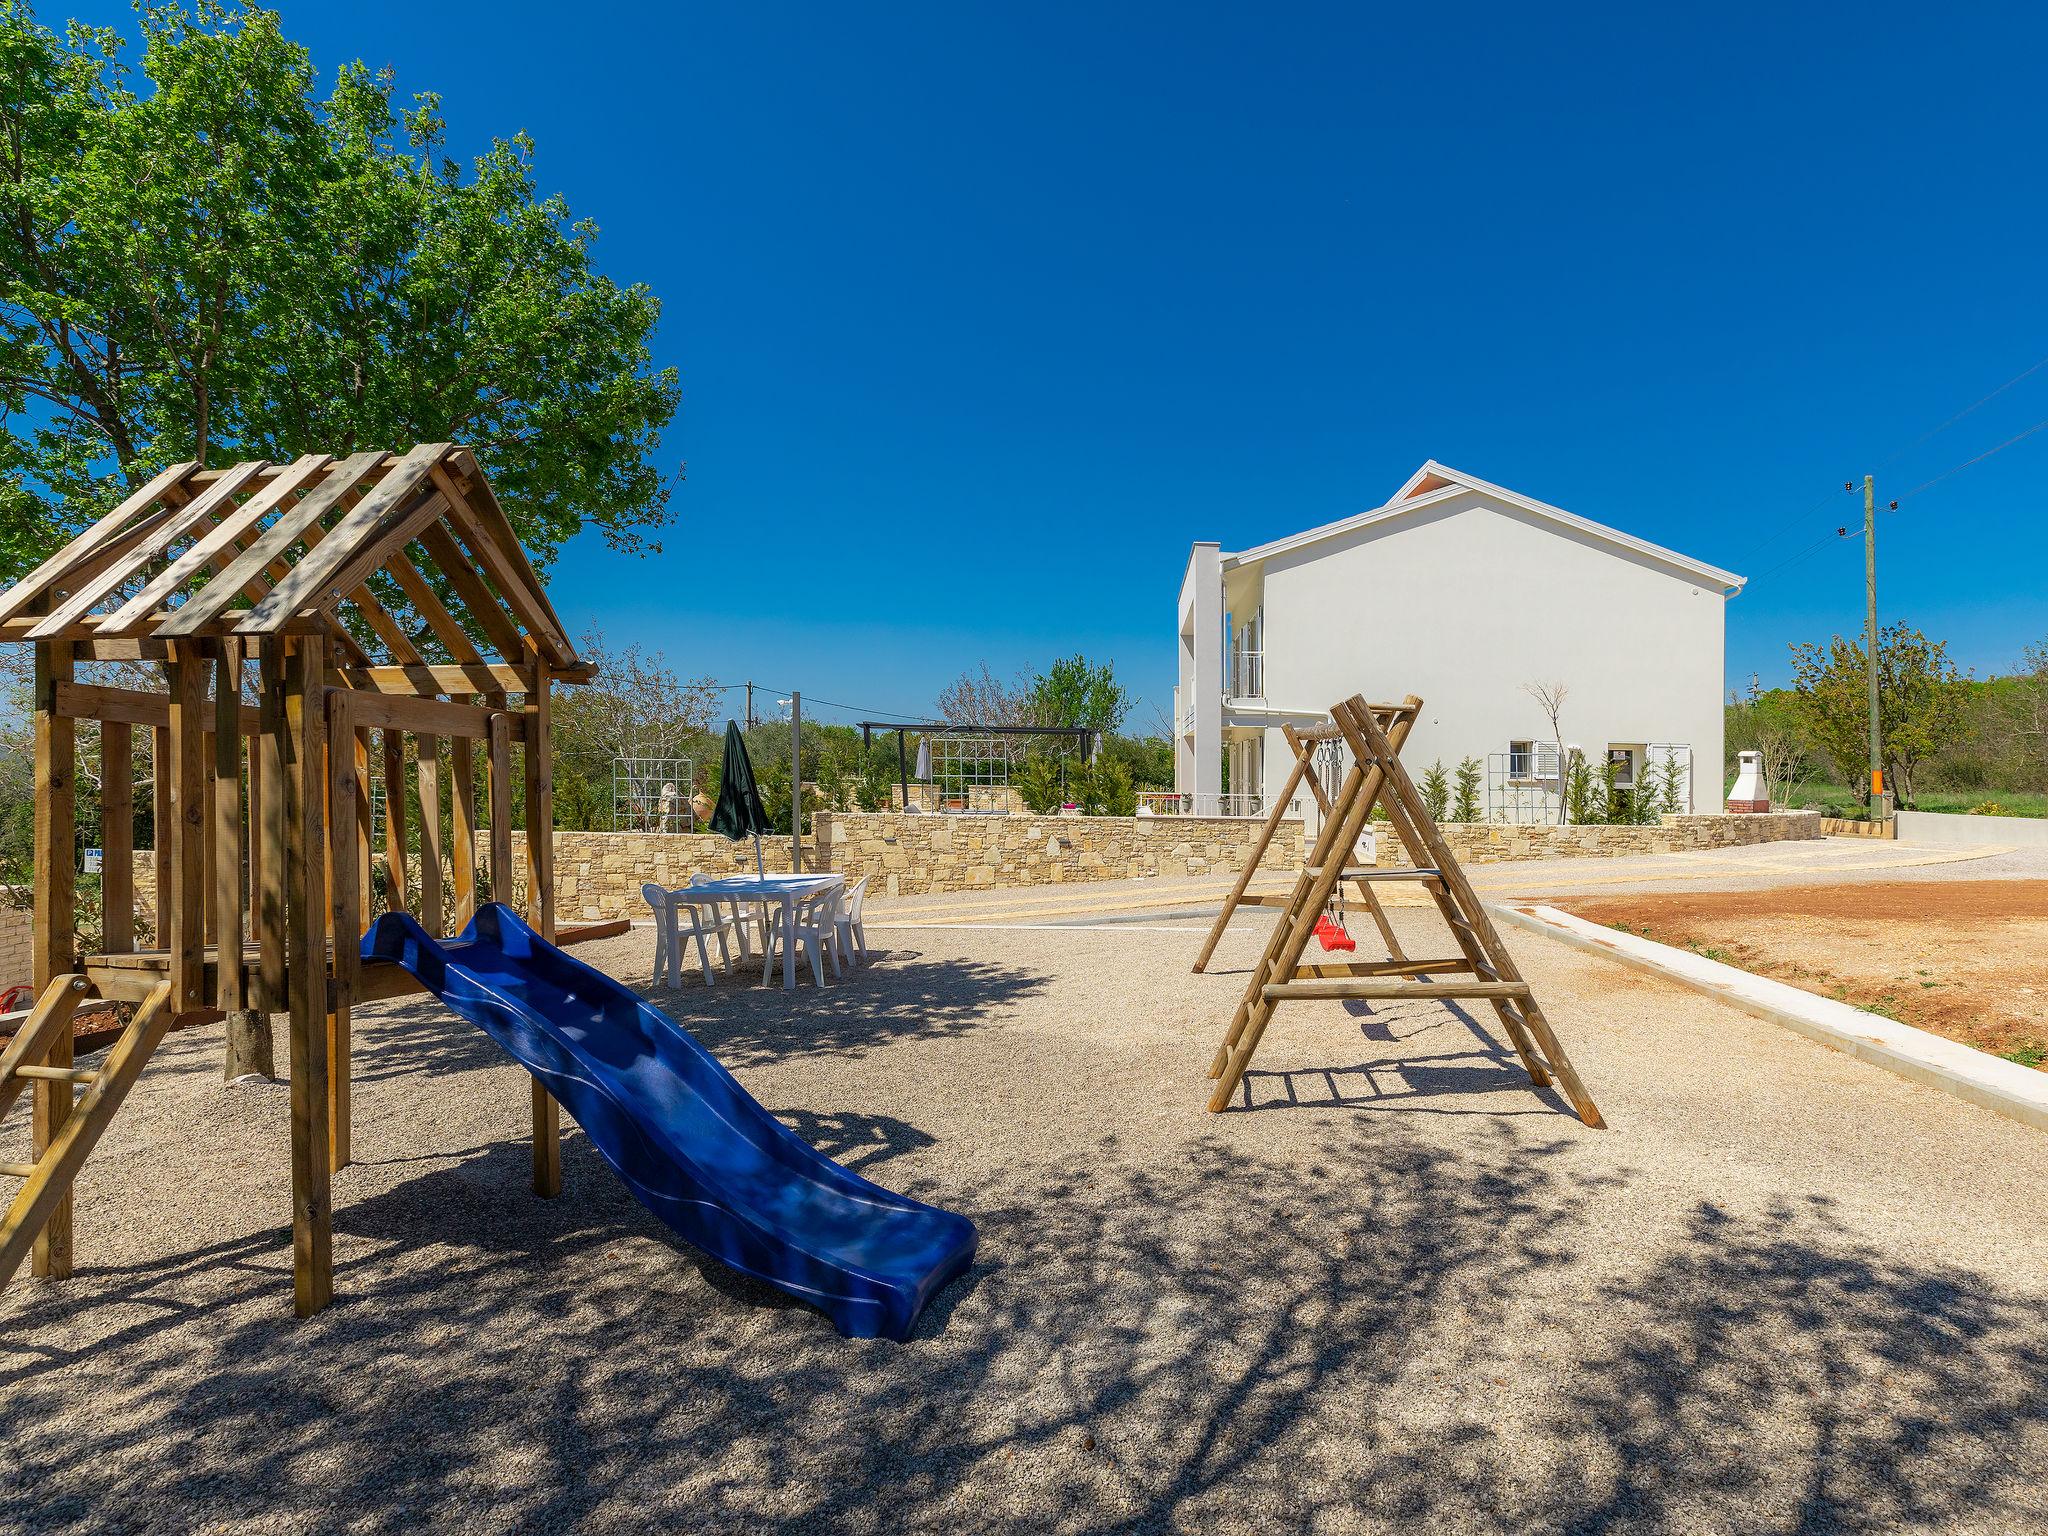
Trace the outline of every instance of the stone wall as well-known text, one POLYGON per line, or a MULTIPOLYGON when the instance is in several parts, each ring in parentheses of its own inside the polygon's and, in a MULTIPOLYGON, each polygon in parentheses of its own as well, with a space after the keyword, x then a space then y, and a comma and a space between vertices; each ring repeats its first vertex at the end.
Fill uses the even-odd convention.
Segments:
POLYGON ((11 890, 0 889, 0 992, 31 981, 33 972, 33 911, 22 900, 26 890, 19 896, 11 890))
MULTIPOLYGON (((1164 875, 1235 874, 1262 833, 1263 821, 1237 818, 924 815, 849 812, 818 814, 813 818, 821 866, 844 874, 850 882, 868 877, 877 895, 913 895, 1164 875)), ((1266 858, 1271 868, 1297 868, 1302 858, 1302 822, 1283 821, 1266 858)))
MULTIPOLYGON (((1692 851, 1788 840, 1819 839, 1822 835, 1820 814, 1803 811, 1749 815, 1665 815, 1656 826, 1571 825, 1444 824, 1440 830, 1460 862, 1473 864, 1563 857, 1612 857, 1692 851)), ((1388 825, 1375 822, 1377 861, 1380 867, 1404 867, 1410 862, 1388 825)))
MULTIPOLYGON (((1241 869, 1264 823, 1241 818, 928 815, 820 811, 804 855, 805 868, 835 870, 853 881, 869 876, 876 895, 904 896, 1164 875, 1229 875, 1241 869)), ((645 915, 642 884, 682 885, 695 875, 725 876, 755 870, 752 841, 732 843, 715 834, 658 834, 561 831, 555 834, 558 921, 564 924, 645 915)), ((1757 815, 1667 816, 1656 826, 1532 826, 1448 823, 1442 830, 1459 859, 1472 864, 1556 857, 1602 857, 1695 850, 1822 836, 1817 811, 1757 815)), ((29 912, 0 904, 0 985, 9 984, 8 962, 19 943, 21 980, 27 980, 29 912)), ((1263 865, 1275 874, 1297 869, 1305 856, 1303 824, 1284 820, 1263 865)), ((154 860, 144 851, 134 861, 139 943, 148 945, 154 905, 154 860)), ((1374 823, 1381 867, 1397 867, 1408 862, 1386 823, 1374 823)), ((791 869, 788 837, 768 837, 762 843, 766 869, 777 874, 791 869)), ((515 906, 526 899, 526 861, 522 835, 515 835, 515 906)))

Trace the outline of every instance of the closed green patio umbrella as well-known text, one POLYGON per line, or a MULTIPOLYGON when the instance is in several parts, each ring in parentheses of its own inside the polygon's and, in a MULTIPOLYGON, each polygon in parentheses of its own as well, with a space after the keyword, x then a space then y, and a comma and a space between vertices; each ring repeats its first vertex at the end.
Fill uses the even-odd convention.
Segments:
POLYGON ((713 830, 736 842, 751 833, 755 841, 758 874, 765 878, 765 869, 760 842, 761 834, 774 830, 761 801, 743 736, 736 722, 728 720, 719 797, 709 823, 713 830))

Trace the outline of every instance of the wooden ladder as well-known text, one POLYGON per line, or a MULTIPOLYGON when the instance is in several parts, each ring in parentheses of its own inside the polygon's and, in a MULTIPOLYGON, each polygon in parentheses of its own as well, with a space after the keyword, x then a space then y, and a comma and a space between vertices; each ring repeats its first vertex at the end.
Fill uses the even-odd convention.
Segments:
MULTIPOLYGON (((1471 999, 1489 1002, 1536 1088, 1557 1080, 1585 1125, 1602 1127, 1601 1116, 1399 758, 1400 742, 1381 720, 1390 710, 1355 697, 1332 707, 1332 722, 1351 751, 1353 763, 1325 812, 1320 830, 1212 1061, 1208 1075, 1219 1080, 1207 1104, 1212 1113, 1228 1109, 1278 1003, 1294 999, 1471 999), (1385 961, 1302 962, 1316 922, 1340 881, 1368 883, 1380 879, 1417 880, 1428 890, 1460 952, 1454 957, 1412 959, 1404 955, 1381 920, 1391 956, 1385 961), (1378 803, 1416 868, 1405 870, 1354 869, 1344 865, 1378 803)), ((1393 716, 1396 726, 1411 718, 1421 702, 1412 695, 1393 716)))
POLYGON ((169 981, 156 985, 96 1069, 48 1065, 51 1046, 66 1037, 75 1011, 93 990, 85 977, 68 973, 52 980, 0 1058, 0 1121, 27 1085, 40 1082, 63 1084, 58 1113, 48 1117, 54 1129, 41 1153, 29 1163, 0 1163, 0 1175, 24 1181, 0 1222, 0 1291, 4 1289, 33 1248, 46 1223, 71 1192, 75 1179, 174 1019, 169 981), (63 1109, 73 1085, 83 1085, 83 1094, 63 1109))

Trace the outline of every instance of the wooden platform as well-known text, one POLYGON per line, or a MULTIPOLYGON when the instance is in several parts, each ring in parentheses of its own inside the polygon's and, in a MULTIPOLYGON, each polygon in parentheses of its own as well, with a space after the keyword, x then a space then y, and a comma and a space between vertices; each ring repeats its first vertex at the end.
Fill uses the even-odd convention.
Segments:
MULTIPOLYGON (((140 950, 126 953, 86 957, 80 969, 104 998, 134 1002, 144 1001, 169 974, 172 959, 168 950, 140 950)), ((393 963, 370 961, 361 965, 361 981, 355 1000, 361 1002, 384 1000, 424 990, 413 976, 393 963)), ((289 1006, 286 996, 270 997, 259 974, 257 945, 249 944, 242 948, 243 985, 250 1009, 261 1012, 284 1012, 289 1006)), ((561 928, 553 941, 563 947, 615 937, 629 930, 630 920, 620 919, 561 928)), ((219 951, 211 946, 203 952, 207 992, 217 995, 219 951)), ((330 948, 330 1008, 332 1004, 331 944, 330 948)))

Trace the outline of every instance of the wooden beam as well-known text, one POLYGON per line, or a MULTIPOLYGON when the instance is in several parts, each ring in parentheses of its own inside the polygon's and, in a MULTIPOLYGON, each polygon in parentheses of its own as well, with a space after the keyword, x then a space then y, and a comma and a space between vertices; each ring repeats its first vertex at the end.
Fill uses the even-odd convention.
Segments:
POLYGON ((268 632, 311 607, 324 607, 353 591, 379 566, 384 546, 421 513, 421 501, 413 494, 450 445, 424 444, 412 448, 337 522, 317 548, 305 554, 286 577, 236 627, 244 634, 268 632))
POLYGON ((477 662, 473 663, 408 666, 378 666, 344 669, 344 676, 351 686, 371 691, 403 695, 409 693, 431 698, 443 695, 470 695, 485 691, 526 692, 532 687, 533 671, 525 666, 500 663, 477 662))
MULTIPOLYGON (((168 1003, 170 984, 163 981, 149 995, 107 1055, 62 1128, 47 1146, 38 1144, 35 1167, 0 1222, 0 1287, 4 1287, 18 1268, 32 1233, 50 1231, 70 1205, 76 1177, 176 1015, 168 1003)), ((73 1088, 69 1081, 37 1082, 38 1095, 47 1088, 59 1091, 69 1106, 73 1088)), ((43 1254, 42 1238, 35 1241, 38 1258, 43 1254)), ((62 1031, 67 1044, 71 1032, 62 1031)))
POLYGON ((493 901, 510 906, 513 902, 512 836, 510 746, 511 737, 510 716, 493 710, 488 741, 488 796, 491 896, 493 901))
POLYGON ((543 652, 553 667, 572 668, 579 660, 546 590, 497 499, 472 450, 462 446, 451 455, 447 468, 454 471, 455 487, 461 499, 452 503, 469 516, 486 536, 495 540, 505 558, 523 580, 518 584, 538 607, 541 621, 537 631, 543 652))
POLYGON ((295 1312, 303 1318, 323 1308, 332 1298, 331 1207, 327 1013, 329 920, 325 873, 325 646, 316 638, 300 637, 287 656, 284 696, 289 803, 287 853, 293 1216, 295 1312))
POLYGON ((410 911, 407 835, 407 789, 404 770, 404 739, 402 731, 387 727, 381 733, 382 780, 385 788, 384 859, 386 874, 386 909, 393 912, 410 911))
MULTIPOLYGON (((220 966, 213 1005, 224 1013, 244 1012, 248 1007, 241 957, 245 934, 243 813, 242 738, 235 732, 214 733, 215 761, 213 777, 212 832, 215 890, 213 902, 217 953, 234 958, 234 962, 220 966)), ((215 666, 215 698, 217 719, 240 709, 243 666, 242 646, 237 643, 228 646, 215 666)))
MULTIPOLYGON (((555 932, 553 857, 553 792, 550 688, 545 668, 538 668, 536 686, 526 702, 527 731, 524 755, 526 802, 526 828, 529 864, 529 915, 544 940, 552 942, 555 932)), ((559 1195, 562 1185, 559 1106, 537 1076, 530 1081, 533 1130, 533 1187, 536 1194, 547 1199, 559 1195)))
POLYGON ((518 625, 507 613, 445 524, 433 523, 419 531, 419 541, 507 663, 521 664, 527 653, 518 625))
POLYGON ((167 716, 166 724, 153 728, 151 737, 152 801, 152 866, 154 878, 154 943, 158 946, 168 945, 170 903, 169 880, 171 823, 173 814, 171 784, 171 751, 167 716))
POLYGON ((481 664, 483 659, 469 635, 442 602, 430 583, 401 547, 386 557, 384 568, 396 582, 454 662, 481 664))
POLYGON ((171 816, 168 869, 159 871, 159 880, 169 887, 169 930, 159 941, 171 953, 170 1005, 174 1014, 210 1005, 204 991, 205 844, 209 827, 209 811, 206 803, 204 726, 207 674, 203 660, 175 656, 169 664, 171 690, 170 745, 171 816))
POLYGON ((135 782, 132 727, 128 723, 103 721, 100 734, 101 778, 101 850, 102 948, 109 952, 125 952, 134 949, 135 923, 133 848, 135 782))
MULTIPOLYGON (((159 637, 176 638, 197 634, 226 612, 231 602, 252 579, 265 574, 273 561, 278 560, 387 457, 381 450, 369 450, 342 461, 296 505, 285 509, 228 569, 156 627, 159 637)), ((275 587, 265 602, 275 596, 275 587)))
POLYGON ((416 779, 420 804, 419 907, 418 918, 429 933, 438 937, 446 934, 443 900, 443 847, 441 831, 441 806, 440 739, 429 734, 416 738, 416 779))
MULTIPOLYGON (((71 721, 54 712, 55 690, 72 675, 73 660, 69 644, 54 642, 34 647, 34 917, 31 960, 32 983, 39 998, 77 962, 75 928, 75 731, 71 721)), ((34 1274, 51 1278, 68 1278, 72 1269, 72 1204, 67 1188, 39 1219, 34 1244, 34 1274)), ((44 1081, 33 1086, 32 1133, 35 1158, 42 1159, 64 1130, 74 1107, 69 1083, 44 1081)), ((51 1035, 40 1064, 66 1069, 74 1063, 72 1033, 66 1028, 51 1035)))
POLYGON ((473 746, 469 739, 458 737, 450 739, 451 815, 451 877, 454 911, 452 919, 452 931, 460 933, 475 915, 477 871, 476 862, 477 793, 473 746))
POLYGON ((450 504, 449 524, 490 579, 501 597, 551 664, 573 662, 574 652, 515 539, 501 539, 489 524, 492 518, 503 519, 494 505, 480 513, 444 469, 436 478, 450 504))
POLYGON ((0 622, 29 613, 48 593, 61 587, 76 565, 121 536, 140 515, 147 516, 152 505, 173 492, 198 468, 195 460, 171 465, 132 493, 113 510, 74 537, 0 596, 0 622))
POLYGON ((290 758, 287 736, 285 640, 271 639, 257 643, 262 733, 251 745, 263 764, 255 776, 252 882, 256 887, 258 966, 262 991, 271 1002, 288 997, 289 875, 290 758))
POLYGON ((211 528, 129 600, 95 625, 97 632, 108 637, 146 632, 159 606, 205 568, 218 566, 216 574, 224 573, 242 553, 239 539, 300 489, 314 483, 332 461, 325 454, 309 454, 282 469, 259 488, 254 486, 251 477, 243 476, 243 485, 254 490, 246 502, 226 510, 211 528))
POLYGON ((1294 974, 1296 979, 1320 978, 1324 979, 1353 976, 1410 975, 1463 973, 1471 974, 1474 964, 1464 957, 1418 960, 1402 957, 1379 960, 1325 961, 1304 961, 1297 965, 1294 974))
POLYGON ((352 1010, 360 979, 360 946, 363 918, 357 906, 362 880, 357 864, 359 788, 357 777, 356 735, 352 720, 355 695, 349 689, 332 689, 328 695, 327 747, 330 773, 329 792, 333 964, 326 1019, 328 1054, 330 1168, 337 1171, 352 1162, 352 1010))
POLYGON ((170 544, 197 528, 222 505, 232 506, 232 495, 262 466, 259 462, 239 465, 169 517, 152 527, 148 537, 135 539, 134 545, 87 581, 73 583, 65 600, 29 631, 31 639, 56 635, 84 619, 99 603, 167 551, 170 544))
POLYGON ((355 719, 364 726, 436 736, 466 736, 478 739, 488 736, 491 712, 471 705, 407 694, 387 694, 359 690, 355 708, 355 719))
MULTIPOLYGON (((57 712, 70 718, 155 727, 169 726, 172 706, 172 696, 94 684, 63 683, 56 690, 57 712)), ((254 735, 261 729, 260 712, 251 706, 237 704, 239 735, 254 735)), ((219 713, 211 700, 202 701, 201 728, 211 735, 218 731, 219 713)))

